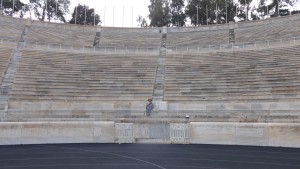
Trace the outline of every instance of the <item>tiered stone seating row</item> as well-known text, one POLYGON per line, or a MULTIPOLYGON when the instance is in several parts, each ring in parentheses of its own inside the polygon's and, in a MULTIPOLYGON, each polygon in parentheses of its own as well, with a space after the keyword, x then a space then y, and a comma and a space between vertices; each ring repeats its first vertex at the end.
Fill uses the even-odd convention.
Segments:
POLYGON ((270 101, 282 100, 280 101, 300 99, 300 76, 299 72, 300 64, 300 53, 299 46, 293 46, 291 47, 274 48, 255 50, 228 52, 223 52, 200 54, 168 54, 166 61, 165 94, 165 100, 170 101, 174 100, 183 101, 233 101, 237 102, 242 101, 262 101, 266 100, 270 101))
POLYGON ((15 21, 17 20, 6 18, 8 17, 0 17, 0 42, 1 40, 6 41, 13 41, 17 42, 20 38, 23 31, 25 27, 25 24, 20 22, 15 21))
POLYGON ((237 43, 244 42, 248 42, 263 41, 270 40, 287 38, 298 37, 300 36, 300 17, 299 15, 299 19, 293 20, 287 20, 289 19, 279 22, 269 23, 258 25, 251 25, 239 26, 239 27, 235 29, 235 33, 236 41, 237 43))
POLYGON ((15 46, 7 45, 2 45, 4 44, 0 45, 0 82, 1 82, 6 70, 13 52, 15 46))
POLYGON ((154 84, 157 61, 157 57, 150 54, 100 54, 78 53, 64 52, 42 51, 38 51, 26 49, 23 52, 21 63, 15 78, 11 96, 11 100, 64 100, 73 101, 104 100, 108 101, 129 100, 144 100, 152 95, 153 85, 154 84))
POLYGON ((263 41, 287 38, 298 37, 300 36, 300 15, 296 15, 291 17, 289 16, 283 18, 279 20, 277 18, 265 20, 248 22, 238 23, 233 23, 223 26, 225 28, 220 28, 221 26, 210 26, 196 27, 190 28, 191 30, 187 27, 185 32, 181 30, 177 32, 176 30, 181 28, 169 28, 173 30, 168 33, 167 44, 169 48, 177 47, 177 50, 186 50, 186 46, 194 49, 201 48, 208 48, 210 44, 211 46, 225 44, 229 44, 229 28, 234 29, 235 35, 235 43, 245 43, 250 42, 263 41))
POLYGON ((96 29, 90 29, 72 28, 74 29, 55 27, 54 25, 50 26, 44 25, 46 26, 32 25, 30 29, 26 38, 27 43, 28 42, 36 42, 40 44, 49 44, 47 43, 56 44, 65 44, 77 46, 93 46, 94 41, 96 33, 96 29))
POLYGON ((179 48, 183 46, 194 46, 203 48, 207 48, 210 46, 208 45, 224 44, 228 43, 229 37, 228 33, 229 34, 227 29, 223 30, 212 30, 202 31, 186 32, 182 32, 168 33, 167 42, 167 47, 179 47, 179 48))
POLYGON ((150 32, 146 33, 145 32, 141 33, 137 32, 101 32, 100 41, 100 46, 104 46, 127 47, 134 47, 153 48, 158 48, 161 44, 161 36, 163 36, 159 33, 154 33, 150 32))

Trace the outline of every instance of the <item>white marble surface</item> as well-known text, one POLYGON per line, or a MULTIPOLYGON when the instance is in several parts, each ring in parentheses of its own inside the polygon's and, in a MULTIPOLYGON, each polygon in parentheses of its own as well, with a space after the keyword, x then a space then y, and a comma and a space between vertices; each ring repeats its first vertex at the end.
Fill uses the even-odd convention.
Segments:
POLYGON ((300 147, 300 125, 299 123, 295 124, 283 124, 277 123, 279 124, 269 124, 269 145, 272 146, 293 147, 300 147))
POLYGON ((1 122, 0 125, 0 145, 20 144, 23 142, 21 142, 22 138, 22 124, 20 123, 12 123, 8 122, 8 123, 1 122))
MULTIPOLYGON (((271 146, 282 147, 300 147, 300 123, 247 123, 225 122, 191 122, 189 130, 189 143, 196 144, 216 144, 239 145, 271 146)), ((65 143, 114 143, 117 138, 118 130, 115 130, 115 122, 84 122, 78 121, 80 122, 0 122, 0 145, 29 144, 65 143)), ((157 124, 132 124, 135 137, 143 139, 156 138, 161 138, 163 137, 154 135, 165 132, 158 132, 164 128, 157 124)), ((167 139, 168 136, 162 138, 167 139)))
POLYGON ((285 147, 300 147, 300 123, 244 123, 210 122, 190 122, 190 143, 197 144, 219 144, 242 145, 266 146, 285 147))
POLYGON ((114 122, 4 122, 0 124, 0 145, 28 144, 36 144, 59 143, 114 143, 115 137, 115 133, 114 122))

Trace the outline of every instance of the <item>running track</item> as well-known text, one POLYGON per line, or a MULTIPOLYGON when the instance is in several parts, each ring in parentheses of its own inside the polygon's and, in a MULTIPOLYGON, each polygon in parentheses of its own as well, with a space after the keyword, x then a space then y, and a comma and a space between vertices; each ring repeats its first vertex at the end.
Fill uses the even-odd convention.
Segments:
POLYGON ((300 169, 300 149, 265 147, 237 146, 205 145, 181 145, 159 144, 69 144, 58 144, 54 145, 29 145, 7 146, 0 146, 0 169, 300 169))

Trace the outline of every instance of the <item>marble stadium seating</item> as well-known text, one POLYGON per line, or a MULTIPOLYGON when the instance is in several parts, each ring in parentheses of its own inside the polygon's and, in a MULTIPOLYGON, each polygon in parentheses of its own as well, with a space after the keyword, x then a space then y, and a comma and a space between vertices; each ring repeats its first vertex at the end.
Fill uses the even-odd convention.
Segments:
MULTIPOLYGON (((62 50, 25 47, 20 51, 22 55, 17 70, 9 97, 6 113, 7 121, 74 120, 95 120, 120 119, 143 120, 145 105, 148 98, 153 96, 156 76, 160 62, 165 61, 160 73, 164 73, 164 80, 163 101, 155 102, 156 112, 154 116, 163 121, 177 120, 184 121, 187 115, 191 117, 190 121, 225 121, 284 122, 299 122, 299 80, 299 43, 293 44, 282 44, 278 46, 268 46, 257 49, 243 49, 228 51, 209 51, 199 53, 186 51, 180 52, 164 51, 165 58, 161 60, 159 51, 125 52, 116 51, 106 52, 99 51, 89 52, 68 49, 62 50)), ((14 26, 8 17, 0 17, 1 22, 0 37, 19 40, 25 27, 29 28, 24 39, 24 43, 36 42, 40 44, 59 44, 77 46, 83 46, 93 48, 96 33, 100 31, 100 40, 99 47, 107 46, 118 47, 140 47, 157 49, 164 48, 162 44, 162 29, 166 29, 166 46, 179 47, 191 46, 206 47, 210 44, 228 44, 228 28, 234 26, 237 42, 248 42, 300 36, 299 23, 300 15, 296 15, 262 21, 188 28, 151 28, 143 29, 115 28, 109 28, 111 31, 101 27, 78 26, 23 20, 14 26), (6 36, 8 31, 12 36, 6 36)), ((10 65, 10 57, 16 47, 6 47, 0 44, 1 58, 1 73, 4 74, 6 67, 10 65)))

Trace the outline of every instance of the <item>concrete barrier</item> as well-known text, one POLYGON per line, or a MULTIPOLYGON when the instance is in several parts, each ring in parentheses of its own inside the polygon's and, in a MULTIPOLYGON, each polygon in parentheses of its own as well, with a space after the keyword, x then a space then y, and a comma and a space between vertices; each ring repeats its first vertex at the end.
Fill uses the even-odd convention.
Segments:
POLYGON ((10 122, 6 123, 0 123, 0 145, 28 144, 37 144, 60 143, 114 143, 115 135, 114 122, 10 122))
POLYGON ((267 146, 286 147, 300 147, 300 124, 298 123, 288 124, 290 123, 241 123, 207 122, 190 122, 190 143, 195 144, 217 144, 240 145, 267 146))

